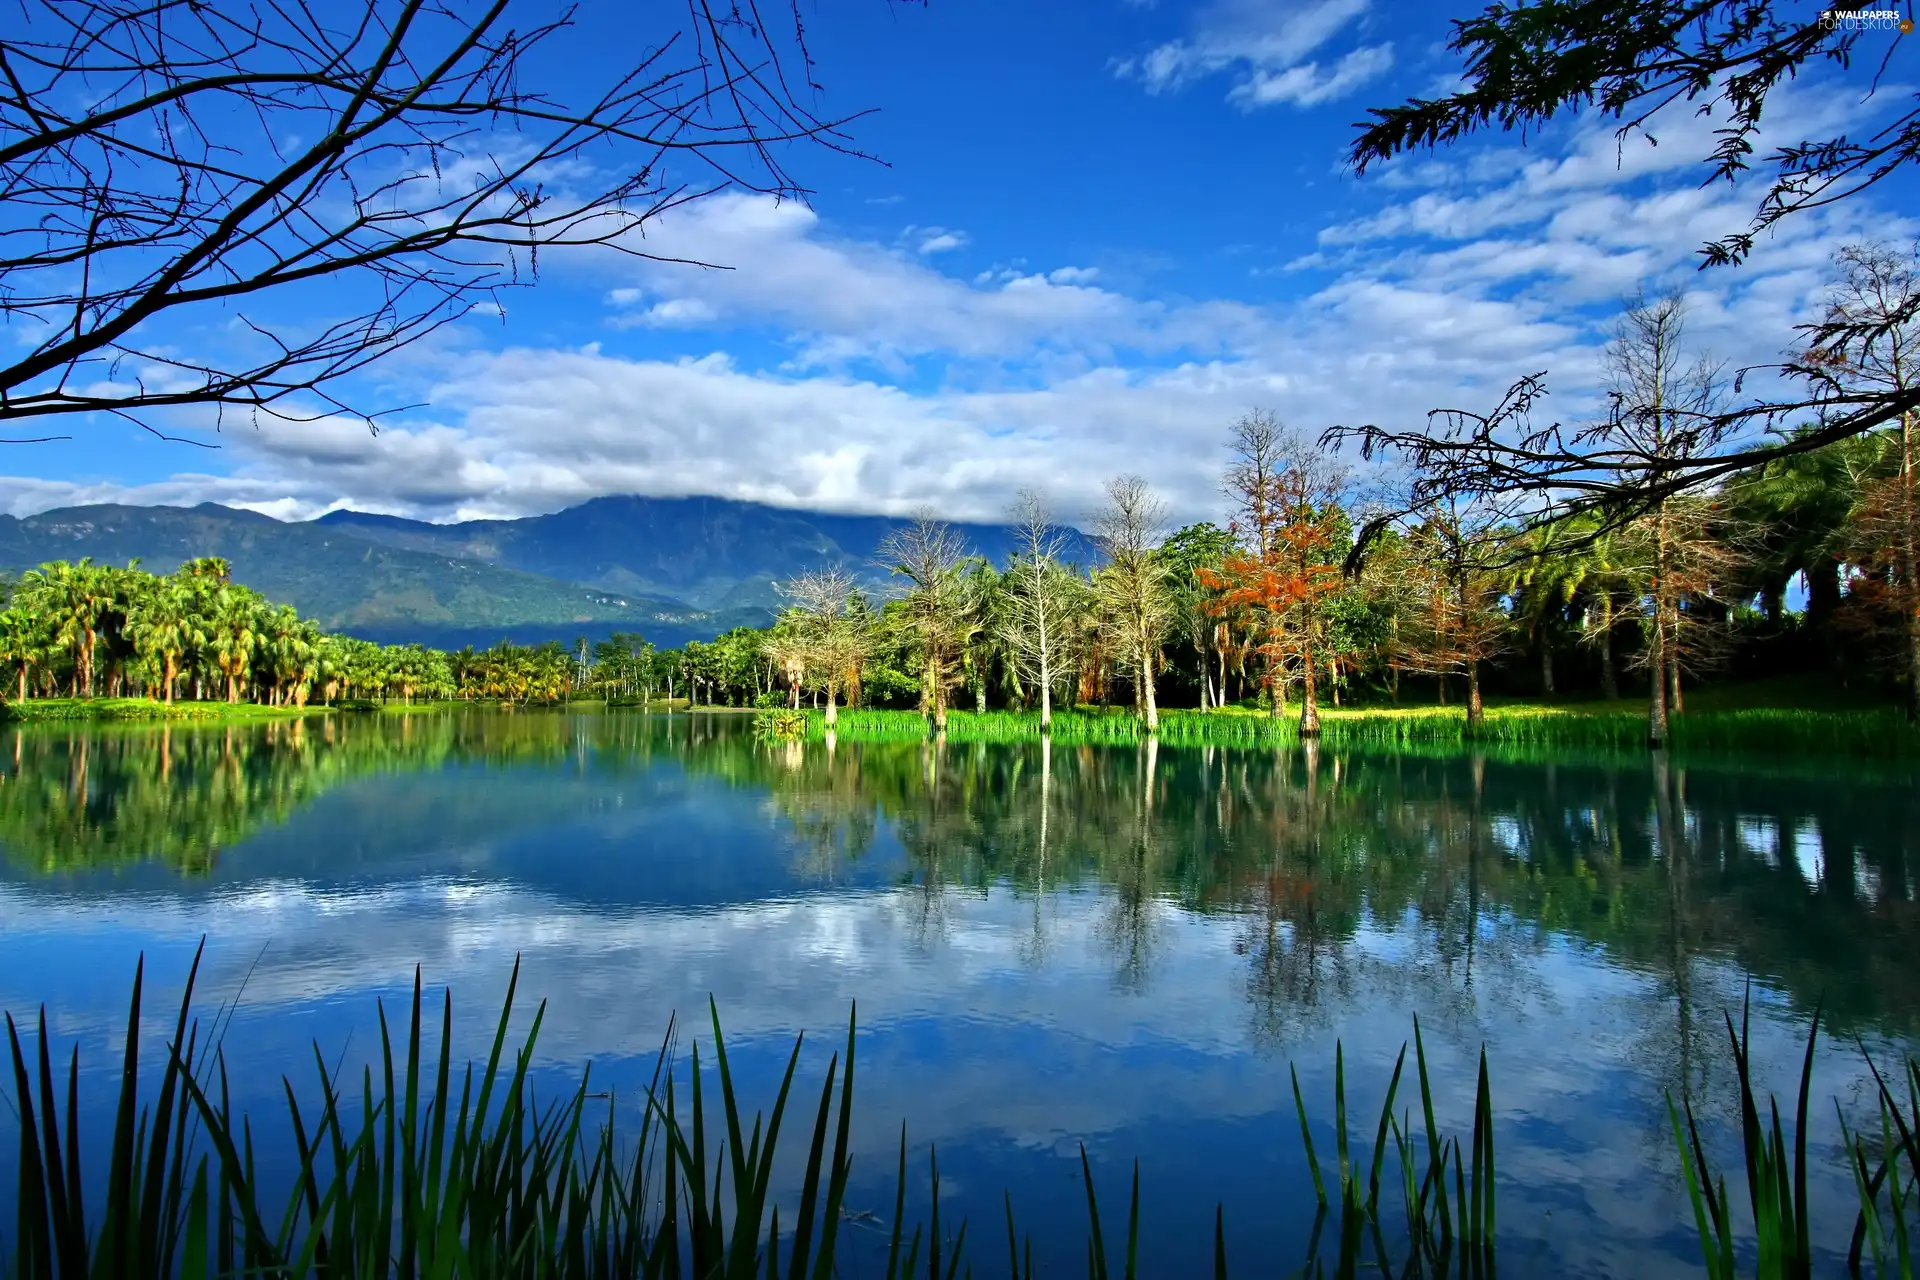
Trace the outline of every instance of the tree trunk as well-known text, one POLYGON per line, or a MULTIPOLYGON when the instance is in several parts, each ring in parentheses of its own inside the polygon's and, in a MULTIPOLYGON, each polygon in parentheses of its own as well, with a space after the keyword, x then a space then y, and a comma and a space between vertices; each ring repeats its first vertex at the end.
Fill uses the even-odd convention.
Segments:
POLYGON ((1484 720, 1484 709, 1479 678, 1478 660, 1469 660, 1466 665, 1466 674, 1468 687, 1466 721, 1469 736, 1476 735, 1484 720))
POLYGON ((1445 674, 1441 674, 1437 677, 1438 687, 1438 698, 1439 706, 1443 708, 1448 706, 1448 681, 1445 674))
POLYGON ((164 659, 164 702, 170 706, 174 703, 174 688, 177 678, 177 661, 174 655, 168 653, 164 659))
POLYGON ((1669 713, 1675 715, 1684 714, 1684 705, 1682 687, 1682 671, 1677 652, 1669 656, 1669 713))
POLYGON ((1044 733, 1050 732, 1052 712, 1052 690, 1053 674, 1048 656, 1043 644, 1040 672, 1038 681, 1039 715, 1040 730, 1044 733))
POLYGON ((1663 631, 1656 616, 1656 625, 1650 629, 1649 642, 1653 650, 1649 655, 1649 720, 1648 739, 1650 747, 1657 749, 1666 747, 1668 737, 1667 682, 1664 678, 1666 659, 1663 631))
POLYGON ((1920 580, 1915 577, 1920 567, 1920 509, 1917 505, 1914 447, 1914 413, 1908 412, 1902 416, 1901 498, 1903 507, 1901 568, 1905 598, 1904 614, 1907 667, 1907 710, 1910 723, 1920 723, 1920 580))
POLYGON ((1302 738, 1318 738, 1321 729, 1317 701, 1314 664, 1310 658, 1303 666, 1303 706, 1299 728, 1299 733, 1302 738))
POLYGON ((1612 596, 1610 592, 1601 595, 1602 617, 1600 645, 1601 669, 1601 685, 1603 697, 1611 701, 1619 698, 1619 688, 1613 650, 1613 629, 1614 621, 1612 596))
POLYGON ((837 706, 836 691, 833 684, 829 683, 827 689, 827 700, 824 718, 825 725, 832 728, 837 722, 837 706))
POLYGON ((227 694, 226 701, 230 704, 238 703, 238 680, 236 675, 230 673, 227 677, 227 694))
POLYGON ((1806 623, 1810 630, 1821 630, 1830 621, 1841 600, 1839 563, 1830 556, 1818 556, 1804 570, 1807 582, 1808 596, 1806 623))
POLYGON ((1151 733, 1157 730, 1159 720, 1157 707, 1155 683, 1152 667, 1152 652, 1143 646, 1139 659, 1139 690, 1143 704, 1144 719, 1147 730, 1151 733))
POLYGON ((1543 696, 1551 698, 1556 694, 1555 676, 1552 645, 1544 634, 1541 638, 1541 672, 1543 696))

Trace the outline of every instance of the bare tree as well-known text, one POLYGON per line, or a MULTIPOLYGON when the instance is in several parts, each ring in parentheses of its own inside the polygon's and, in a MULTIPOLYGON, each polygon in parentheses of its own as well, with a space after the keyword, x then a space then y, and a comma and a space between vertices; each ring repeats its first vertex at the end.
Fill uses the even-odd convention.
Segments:
POLYGON ((235 0, 21 0, 0 48, 0 308, 17 342, 0 373, 0 420, 102 411, 153 427, 146 412, 181 405, 233 406, 293 419, 341 412, 373 424, 378 412, 349 407, 330 386, 536 277, 542 250, 595 246, 645 259, 642 228, 665 212, 727 188, 801 196, 780 155, 787 144, 806 141, 846 150, 841 121, 818 118, 796 91, 816 88, 797 12, 784 30, 738 8, 700 0, 630 33, 635 60, 605 83, 533 84, 541 64, 568 60, 573 9, 538 15, 522 0, 363 0, 338 6, 295 0, 261 6, 235 0))
POLYGON ((1154 673, 1159 647, 1172 618, 1171 599, 1163 565, 1156 554, 1164 533, 1165 507, 1141 477, 1129 475, 1115 478, 1107 484, 1108 503, 1094 519, 1094 530, 1108 561, 1095 576, 1102 628, 1110 638, 1110 646, 1133 673, 1137 697, 1147 730, 1157 729, 1158 717, 1154 673))
MULTIPOLYGON (((1456 24, 1449 48, 1466 63, 1463 81, 1449 92, 1371 111, 1348 155, 1357 172, 1398 154, 1448 146, 1485 129, 1527 136, 1570 107, 1615 117, 1622 146, 1635 133, 1647 135, 1667 108, 1715 118, 1706 160, 1709 179, 1736 181, 1754 169, 1769 97, 1815 65, 1854 66, 1854 53, 1868 51, 1874 86, 1909 42, 1889 36, 1900 6, 1869 8, 1866 0, 1839 0, 1817 13, 1759 0, 1630 0, 1595 5, 1579 0, 1540 0, 1527 4, 1496 4, 1456 24)), ((1715 410, 1722 429, 1713 449, 1659 459, 1616 441, 1598 441, 1551 426, 1516 437, 1437 411, 1431 416, 1432 482, 1438 490, 1525 491, 1552 498, 1540 517, 1597 506, 1621 524, 1648 503, 1779 458, 1806 453, 1905 419, 1920 409, 1920 386, 1864 385, 1830 377, 1821 366, 1791 360, 1763 368, 1787 375, 1790 383, 1737 407, 1715 410)), ((1920 106, 1911 103, 1872 128, 1799 139, 1766 156, 1773 170, 1749 227, 1705 244, 1702 266, 1743 262, 1763 233, 1794 214, 1827 209, 1910 172, 1920 157, 1920 106)), ((1853 345, 1879 332, 1879 321, 1830 316, 1810 329, 1810 346, 1853 345)), ((1515 380, 1508 398, 1534 400, 1545 392, 1543 373, 1515 380)), ((1367 427, 1336 429, 1383 439, 1426 436, 1367 427)))
MULTIPOLYGON (((1806 361, 1828 369, 1834 379, 1846 385, 1893 394, 1905 393, 1920 382, 1920 244, 1902 252, 1882 243, 1845 246, 1836 256, 1838 276, 1828 302, 1826 328, 1833 336, 1810 349, 1806 361)), ((1920 474, 1920 440, 1915 440, 1920 414, 1908 408, 1886 440, 1886 448, 1870 451, 1871 469, 1859 478, 1859 499, 1847 533, 1861 561, 1882 571, 1870 575, 1867 595, 1888 606, 1895 619, 1906 681, 1909 718, 1920 722, 1920 474)))
POLYGON ((810 672, 826 695, 825 724, 836 724, 839 694, 851 684, 872 643, 855 602, 856 584, 852 576, 839 566, 799 574, 777 588, 793 602, 780 621, 786 624, 785 633, 776 644, 777 658, 793 672, 796 706, 799 683, 810 672))
POLYGON ((906 582, 899 619, 918 649, 922 667, 922 709, 938 732, 947 726, 948 695, 974 619, 964 574, 965 545, 952 527, 923 511, 905 526, 889 534, 878 549, 878 564, 906 582))
POLYGON ((1054 687, 1074 667, 1081 628, 1075 605, 1076 583, 1062 560, 1066 545, 1066 532, 1054 523, 1044 492, 1030 488, 1020 491, 1011 513, 1015 547, 1012 560, 1002 581, 1006 608, 1001 617, 1001 634, 1005 650, 1019 677, 1033 685, 1038 692, 1041 731, 1050 730, 1054 687))
POLYGON ((1407 568, 1413 599, 1399 637, 1401 659, 1410 669, 1439 676, 1464 675, 1467 686, 1466 718, 1468 734, 1476 734, 1485 720, 1480 667, 1506 650, 1513 624, 1502 604, 1504 579, 1495 567, 1503 562, 1505 512, 1484 499, 1454 496, 1432 506, 1409 534, 1407 568))
POLYGON ((1235 525, 1256 556, 1265 561, 1273 554, 1273 533, 1277 522, 1277 489, 1288 452, 1299 452, 1297 433, 1288 431, 1270 411, 1258 410, 1246 414, 1232 425, 1230 443, 1233 459, 1224 475, 1223 492, 1236 505, 1235 525))
MULTIPOLYGON (((1643 295, 1623 312, 1606 352, 1612 409, 1607 419, 1590 433, 1594 439, 1630 449, 1654 466, 1708 453, 1718 444, 1722 428, 1718 411, 1722 396, 1717 365, 1685 351, 1685 301, 1675 292, 1649 299, 1643 295)), ((1697 615, 1683 610, 1688 594, 1703 594, 1724 565, 1711 526, 1710 511, 1702 501, 1667 494, 1651 497, 1629 527, 1631 543, 1641 547, 1636 585, 1648 599, 1645 662, 1649 675, 1649 742, 1657 747, 1667 741, 1669 713, 1678 710, 1684 652, 1704 653, 1697 615)))

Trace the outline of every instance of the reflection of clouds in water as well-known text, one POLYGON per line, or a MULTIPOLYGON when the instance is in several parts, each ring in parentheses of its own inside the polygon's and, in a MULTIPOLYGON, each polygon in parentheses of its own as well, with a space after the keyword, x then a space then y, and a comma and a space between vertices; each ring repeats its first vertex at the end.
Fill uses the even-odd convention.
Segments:
MULTIPOLYGON (((1609 1266, 1644 1248, 1665 1248, 1678 1219, 1673 1160, 1661 1144, 1660 1081, 1647 1072, 1647 1035, 1663 1000, 1658 979, 1606 965, 1603 956, 1488 916, 1473 930, 1473 972, 1407 921, 1363 921, 1347 941, 1327 944, 1345 979, 1285 994, 1286 1033, 1267 1043, 1247 1019, 1248 962, 1231 954, 1252 919, 1203 917, 1151 899, 1154 963, 1135 981, 1115 984, 1114 891, 1061 894, 1047 900, 1048 953, 1037 965, 1031 954, 1034 902, 1006 891, 934 891, 947 927, 933 936, 917 931, 924 887, 774 900, 710 911, 587 912, 498 882, 424 880, 358 891, 319 891, 291 882, 247 885, 195 901, 167 893, 106 901, 9 888, 0 891, 0 936, 70 958, 78 978, 60 1012, 60 1033, 101 1044, 119 1028, 131 952, 141 945, 172 959, 154 966, 149 1009, 163 1015, 185 967, 179 959, 203 932, 221 940, 208 958, 207 1003, 232 994, 258 953, 229 1048, 237 1062, 284 1063, 308 1036, 372 1044, 371 993, 398 993, 421 963, 430 987, 453 986, 461 1047, 479 1053, 514 953, 524 955, 523 1007, 549 998, 539 1060, 550 1068, 593 1058, 621 1077, 656 1050, 670 1009, 691 1017, 681 1034, 705 1039, 704 998, 711 991, 743 1062, 778 1053, 796 1029, 831 1046, 857 996, 863 1037, 859 1156, 865 1168, 890 1168, 897 1118, 909 1117, 914 1140, 955 1146, 990 1141, 1061 1153, 1083 1139, 1109 1160, 1151 1153, 1194 1121, 1245 1121, 1292 1148, 1290 1058, 1316 1115, 1331 1116, 1333 1037, 1345 1042, 1356 1128, 1367 1133, 1394 1054, 1421 1013, 1442 1125, 1461 1132, 1470 1123, 1475 1055, 1487 1043, 1496 1090, 1506 1229, 1575 1269, 1609 1266)), ((1795 1029, 1763 1008, 1755 1029, 1763 1063, 1791 1064, 1795 1029)), ((13 967, 0 978, 0 1004, 19 1011, 37 997, 45 975, 13 967)), ((1824 1060, 1821 1093, 1840 1091, 1851 1064, 1840 1051, 1824 1060)), ((1836 1173, 1818 1186, 1820 1205, 1838 1214, 1848 1189, 1836 1173)), ((1737 990, 1738 976, 1701 961, 1707 989, 1737 990)), ((1700 1033, 1707 1052, 1720 1052, 1711 1022, 1700 1033)))
MULTIPOLYGON (((144 945, 155 965, 147 1028, 156 1037, 195 940, 211 934, 207 996, 230 996, 259 955, 229 1047, 258 1068, 303 1060, 310 1035, 359 1055, 375 1043, 372 996, 403 999, 419 962, 431 990, 453 985, 460 1052, 483 1052, 514 955, 523 953, 522 1023, 549 997, 539 1062, 556 1073, 593 1058, 596 1078, 630 1090, 678 1009, 681 1047, 706 1036, 706 997, 714 995, 756 1100, 799 1029, 815 1079, 859 999, 863 1169, 891 1170, 899 1117, 958 1161, 993 1152, 1019 1195, 1075 1166, 1081 1140, 1114 1176, 1140 1154, 1149 1198, 1171 1209, 1225 1194, 1231 1223, 1271 1223, 1274 1198, 1303 1178, 1286 1064, 1296 1060, 1315 1116, 1331 1117, 1334 1038, 1346 1046, 1354 1124, 1364 1142, 1394 1054, 1420 1013, 1446 1127, 1467 1126, 1479 1046, 1488 1044, 1499 1119, 1504 1228, 1556 1269, 1646 1273, 1638 1250, 1663 1248, 1692 1273, 1662 1090, 1704 1091, 1712 1131, 1728 1137, 1723 1008, 1739 1005, 1746 968, 1769 977, 1756 1026, 1758 1057, 1784 1091, 1798 1056, 1790 1007, 1842 988, 1850 1027, 1899 1026, 1916 1004, 1899 959, 1913 934, 1902 791, 1859 785, 1846 792, 1677 770, 1659 793, 1647 768, 1581 769, 1320 753, 1055 750, 794 745, 766 751, 722 734, 649 759, 644 724, 578 721, 601 755, 483 757, 487 767, 359 777, 223 856, 207 880, 134 874, 0 884, 0 1003, 15 1010, 51 994, 62 1035, 84 1035, 95 1071, 105 1074, 135 953, 144 945)), ((1864 1102, 1848 1050, 1823 1057, 1815 1092, 1864 1102)), ((500 720, 443 723, 448 748, 491 750, 500 720)), ((1823 1165, 1820 1214, 1850 1196, 1835 1167, 1823 1165)), ((998 1213, 996 1175, 976 1163, 967 1183, 998 1213)), ((1832 1109, 1817 1105, 1815 1150, 1832 1150, 1832 1109)), ((553 744, 517 721, 512 751, 553 744)))

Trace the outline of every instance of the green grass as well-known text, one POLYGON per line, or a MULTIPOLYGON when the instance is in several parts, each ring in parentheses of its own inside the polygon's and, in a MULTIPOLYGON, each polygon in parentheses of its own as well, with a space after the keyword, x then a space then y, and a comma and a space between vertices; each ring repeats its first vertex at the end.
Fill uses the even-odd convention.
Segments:
POLYGON ((221 701, 177 701, 170 705, 152 698, 70 698, 64 697, 5 702, 3 719, 23 723, 87 721, 245 721, 278 720, 325 713, 327 709, 319 705, 274 707, 250 702, 228 703, 221 701))
MULTIPOLYGON (((140 1086, 143 964, 135 970, 104 1189, 81 1169, 78 1047, 58 1072, 45 1010, 32 1037, 7 1018, 20 1176, 11 1238, 0 1228, 0 1269, 19 1276, 524 1277, 831 1277, 845 1273, 841 1236, 855 1086, 855 1017, 829 1065, 802 1142, 807 1155, 799 1188, 775 1184, 775 1155, 787 1123, 802 1046, 797 1039, 769 1111, 746 1118, 712 1002, 710 1054, 695 1042, 681 1088, 670 1057, 671 1025, 641 1102, 637 1134, 616 1131, 617 1099, 590 1091, 590 1071, 558 1098, 537 1099, 528 1077, 545 1005, 518 1046, 507 1042, 519 972, 517 963, 484 1066, 453 1065, 451 994, 442 1003, 436 1053, 425 1050, 427 1012, 418 972, 406 1025, 395 1028, 380 1008, 380 1056, 356 1081, 343 1081, 317 1043, 305 1098, 289 1076, 284 1097, 296 1171, 285 1197, 272 1200, 256 1175, 255 1127, 233 1108, 222 1050, 191 1015, 197 953, 152 1095, 140 1086)), ((1465 1143, 1437 1127, 1427 1060, 1417 1019, 1412 1042, 1419 1104, 1396 1111, 1409 1046, 1402 1045, 1366 1150, 1351 1135, 1343 1047, 1334 1051, 1334 1166, 1323 1170, 1297 1072, 1292 1081, 1303 1156, 1315 1189, 1311 1238, 1300 1276, 1353 1275, 1492 1276, 1498 1247, 1493 1084, 1481 1051, 1471 1130, 1465 1143)), ((1750 1226, 1738 1224, 1724 1174, 1715 1176, 1689 1101, 1668 1107, 1709 1280, 1732 1280, 1750 1242, 1760 1280, 1809 1277, 1814 1237, 1807 1196, 1806 1125, 1818 1014, 1810 1032, 1791 1131, 1754 1096, 1746 1024, 1727 1023, 1741 1098, 1750 1226)), ((1842 1129, 1859 1200, 1851 1240, 1852 1273, 1910 1279, 1914 1188, 1920 1184, 1920 1063, 1907 1062, 1905 1108, 1877 1067, 1879 1136, 1842 1129)), ((908 1144, 902 1128, 884 1277, 918 1276, 922 1255, 934 1280, 971 1274, 968 1221, 942 1226, 937 1152, 931 1152, 929 1217, 908 1230, 908 1144)), ((1136 1277, 1143 1218, 1136 1162, 1123 1245, 1104 1232, 1094 1177, 1083 1147, 1089 1278, 1136 1277)), ((1003 1197, 1007 1252, 1014 1278, 1033 1277, 1031 1238, 1020 1235, 1010 1194, 1003 1197)), ((1217 1206, 1212 1256, 1190 1274, 1229 1275, 1223 1215, 1217 1206)))
MULTIPOLYGON (((1644 749, 1647 731, 1644 709, 1629 703, 1551 704, 1511 703, 1489 706, 1479 730, 1470 737, 1464 709, 1456 707, 1368 708, 1322 708, 1322 742, 1329 745, 1464 744, 1644 749)), ((1893 708, 1814 710, 1750 707, 1696 710, 1671 718, 1670 743, 1675 751, 1739 751, 1905 759, 1920 758, 1920 734, 1893 708)), ((1298 742, 1297 712, 1277 719, 1263 711, 1229 708, 1208 712, 1177 710, 1163 711, 1157 737, 1169 745, 1269 745, 1298 742)), ((1137 742, 1147 735, 1138 717, 1115 710, 1080 709, 1055 713, 1051 734, 1054 742, 1069 745, 1137 742)), ((950 741, 1022 742, 1039 739, 1038 714, 1024 711, 955 712, 950 712, 947 733, 950 741)), ((928 721, 917 712, 864 709, 841 710, 837 731, 846 737, 878 741, 910 741, 926 737, 928 721)), ((820 714, 809 711, 808 736, 823 737, 825 726, 820 714)))

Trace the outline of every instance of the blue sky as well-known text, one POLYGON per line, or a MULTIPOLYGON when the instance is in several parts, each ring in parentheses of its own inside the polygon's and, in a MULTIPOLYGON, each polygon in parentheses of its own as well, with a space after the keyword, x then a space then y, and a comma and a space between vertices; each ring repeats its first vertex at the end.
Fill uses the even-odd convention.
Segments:
MULTIPOLYGON (((1527 144, 1499 135, 1353 177, 1340 162, 1364 109, 1441 89, 1459 70, 1443 47, 1451 6, 1362 0, 1150 1, 809 1, 806 11, 828 113, 878 107, 854 133, 885 165, 813 151, 790 159, 815 194, 807 205, 729 194, 685 208, 652 227, 647 247, 731 266, 726 272, 653 264, 598 251, 546 258, 538 286, 509 294, 505 317, 473 317, 381 367, 356 400, 423 404, 374 437, 355 422, 231 424, 215 435, 206 416, 171 424, 218 450, 159 442, 122 423, 77 423, 71 444, 15 447, 5 458, 0 506, 19 514, 82 501, 227 502, 294 518, 344 506, 440 519, 550 512, 602 493, 717 494, 820 509, 901 512, 927 504, 952 517, 993 518, 1022 484, 1043 485, 1068 519, 1090 509, 1109 475, 1140 472, 1182 519, 1216 516, 1227 425, 1253 407, 1310 430, 1354 420, 1414 425, 1435 405, 1487 406, 1513 377, 1547 369, 1560 417, 1590 413, 1609 318, 1640 284, 1687 287, 1699 346, 1735 366, 1776 359, 1818 302, 1826 259, 1847 238, 1914 236, 1912 181, 1790 223, 1739 270, 1692 271, 1700 243, 1746 224, 1756 190, 1701 184, 1712 124, 1681 112, 1621 146, 1606 121, 1570 116, 1527 144)), ((1803 78, 1769 105, 1773 144, 1869 125, 1907 97, 1917 70, 1904 56, 1869 99, 1867 69, 1803 78)), ((602 6, 576 35, 564 83, 597 83, 646 39, 627 6, 602 6)))

